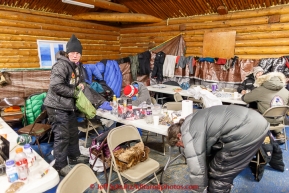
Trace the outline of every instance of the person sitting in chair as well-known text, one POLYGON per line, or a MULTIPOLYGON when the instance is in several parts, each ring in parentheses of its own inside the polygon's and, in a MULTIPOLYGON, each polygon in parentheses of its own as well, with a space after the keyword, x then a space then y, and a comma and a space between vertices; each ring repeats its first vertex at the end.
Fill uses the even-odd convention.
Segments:
POLYGON ((185 156, 189 167, 190 175, 190 180, 192 184, 199 187, 192 192, 202 192, 206 189, 210 192, 216 192, 229 193, 233 185, 233 180, 243 169, 247 167, 250 162, 262 144, 267 134, 269 128, 269 124, 264 117, 254 110, 245 107, 233 105, 221 105, 199 110, 176 123, 172 125, 168 128, 168 144, 171 146, 183 147, 185 156))
POLYGON ((258 79, 259 76, 263 75, 264 70, 259 66, 253 68, 253 72, 251 74, 247 75, 245 80, 242 83, 237 89, 237 91, 243 95, 246 94, 247 91, 251 91, 255 88, 254 84, 256 79, 258 79))
MULTIPOLYGON (((256 88, 249 93, 243 95, 241 99, 245 102, 247 103, 256 102, 258 107, 258 111, 262 114, 268 109, 274 106, 277 106, 288 105, 289 101, 289 91, 285 88, 286 80, 285 76, 283 73, 279 72, 272 72, 265 75, 263 75, 258 78, 255 83, 256 88)), ((273 131, 273 134, 277 136, 276 137, 277 139, 281 139, 285 136, 281 133, 282 129, 279 130, 273 131)), ((269 119, 268 120, 271 124, 279 124, 279 119, 277 123, 273 120, 269 119)), ((285 142, 281 140, 281 144, 285 142)))

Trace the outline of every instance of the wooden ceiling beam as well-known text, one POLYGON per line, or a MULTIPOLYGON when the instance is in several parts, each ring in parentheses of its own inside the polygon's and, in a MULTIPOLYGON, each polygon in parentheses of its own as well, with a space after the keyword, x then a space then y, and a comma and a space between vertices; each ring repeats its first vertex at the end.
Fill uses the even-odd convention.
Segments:
POLYGON ((155 23, 160 22, 163 20, 162 19, 149 15, 142 14, 128 13, 103 13, 89 12, 91 13, 86 13, 75 15, 72 17, 79 20, 91 20, 96 21, 115 22, 129 22, 148 23, 155 23))
POLYGON ((126 6, 119 4, 108 1, 102 0, 76 0, 76 1, 89 4, 94 5, 96 7, 102 8, 110 10, 119 12, 124 13, 128 13, 129 11, 129 10, 126 6))

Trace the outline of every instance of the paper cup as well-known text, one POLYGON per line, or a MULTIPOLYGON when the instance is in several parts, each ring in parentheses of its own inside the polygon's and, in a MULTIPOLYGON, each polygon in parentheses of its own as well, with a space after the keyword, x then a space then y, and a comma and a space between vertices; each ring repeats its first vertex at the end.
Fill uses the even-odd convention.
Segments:
POLYGON ((153 120, 154 126, 158 126, 159 124, 159 116, 153 116, 153 120))
POLYGON ((234 96, 233 94, 235 100, 236 99, 238 98, 238 92, 234 92, 234 96))

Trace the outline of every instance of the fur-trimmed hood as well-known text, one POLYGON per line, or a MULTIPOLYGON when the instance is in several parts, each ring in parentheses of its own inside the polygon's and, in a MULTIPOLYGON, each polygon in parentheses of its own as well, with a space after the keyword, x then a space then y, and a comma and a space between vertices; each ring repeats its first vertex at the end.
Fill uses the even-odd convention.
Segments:
POLYGON ((279 90, 286 86, 286 78, 284 74, 280 72, 273 72, 266 74, 258 77, 258 78, 255 82, 254 86, 257 87, 263 86, 268 89, 273 90, 279 90))

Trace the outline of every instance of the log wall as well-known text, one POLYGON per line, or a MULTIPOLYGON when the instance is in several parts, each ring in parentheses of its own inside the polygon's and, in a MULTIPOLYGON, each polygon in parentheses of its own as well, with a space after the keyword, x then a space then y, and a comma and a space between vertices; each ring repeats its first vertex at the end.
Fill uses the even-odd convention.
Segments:
POLYGON ((183 33, 187 48, 186 52, 186 56, 202 56, 203 38, 205 31, 236 31, 235 54, 244 59, 274 58, 289 54, 289 5, 284 5, 263 9, 229 13, 226 15, 210 15, 170 19, 169 19, 160 23, 147 25, 140 25, 132 27, 122 28, 120 31, 120 51, 123 57, 136 54, 148 50, 149 46, 154 44, 156 46, 177 35, 183 33))
POLYGON ((73 32, 79 38, 83 45, 83 55, 82 59, 83 63, 94 63, 103 59, 119 59, 119 58, 137 54, 147 50, 152 46, 156 46, 181 33, 183 34, 187 47, 186 56, 202 56, 203 36, 205 31, 236 31, 235 54, 244 59, 256 59, 272 57, 277 57, 289 54, 289 5, 282 5, 259 10, 254 10, 228 13, 227 15, 213 15, 197 16, 169 19, 156 24, 136 25, 130 27, 120 28, 96 24, 91 22, 78 21, 69 16, 48 13, 0 6, 0 55, 0 68, 35 68, 40 67, 37 48, 37 40, 51 40, 68 41, 73 32))
POLYGON ((73 32, 82 43, 83 49, 82 63, 95 63, 103 59, 116 59, 120 58, 119 32, 119 28, 96 24, 91 22, 79 21, 75 20, 70 16, 61 15, 21 9, 8 8, 4 6, 0 6, 0 68, 35 68, 40 67, 37 46, 37 40, 45 40, 68 41, 73 32))

